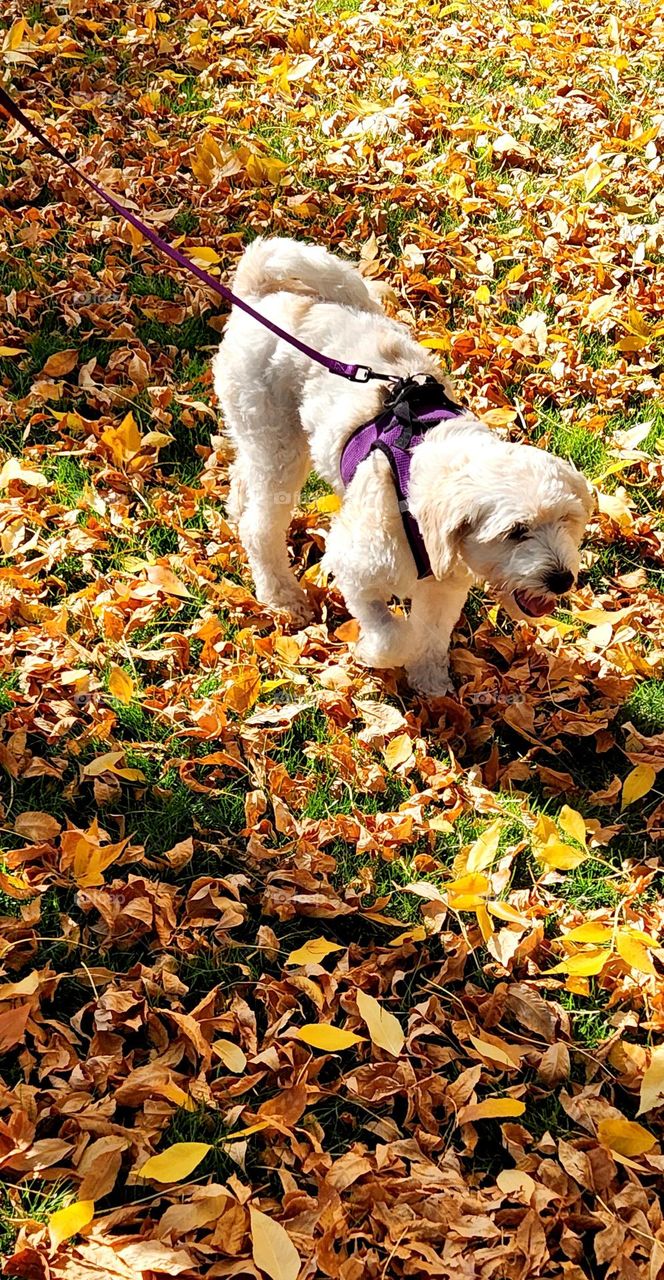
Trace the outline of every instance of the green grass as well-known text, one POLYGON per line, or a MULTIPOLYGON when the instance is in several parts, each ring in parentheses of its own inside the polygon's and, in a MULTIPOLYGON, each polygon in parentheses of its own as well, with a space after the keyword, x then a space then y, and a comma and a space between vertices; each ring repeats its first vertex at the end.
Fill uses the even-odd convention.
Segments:
MULTIPOLYGON (((239 780, 229 780, 225 785, 206 794, 189 789, 181 779, 176 768, 168 768, 163 775, 159 761, 141 751, 129 749, 126 756, 128 766, 142 769, 148 780, 148 787, 144 790, 142 786, 135 787, 127 795, 124 808, 126 829, 136 841, 144 845, 148 856, 161 854, 183 839, 193 835, 232 836, 245 826, 244 802, 245 788, 239 780)), ((190 869, 185 869, 188 877, 191 873, 190 869)))
MULTIPOLYGON (((376 854, 358 854, 355 848, 337 840, 328 850, 336 859, 336 869, 331 878, 333 884, 342 897, 347 887, 352 886, 359 895, 364 909, 368 909, 376 899, 389 896, 389 903, 381 909, 383 914, 400 921, 406 926, 420 921, 421 900, 417 895, 405 891, 405 886, 422 878, 413 865, 412 860, 416 852, 415 848, 390 861, 376 854)), ((384 926, 377 925, 382 931, 384 926)), ((342 920, 338 927, 342 928, 342 920)))
POLYGON ((317 15, 327 15, 342 16, 346 13, 350 14, 355 13, 360 9, 361 0, 314 0, 314 10, 317 15))
POLYGON ((269 754, 283 765, 292 777, 312 768, 312 761, 306 749, 313 744, 319 745, 330 741, 330 728, 328 720, 323 711, 314 705, 299 714, 289 727, 285 734, 276 745, 269 748, 269 754))
POLYGON ((572 462, 590 478, 599 475, 609 464, 609 455, 607 445, 600 435, 573 421, 569 422, 565 421, 558 415, 550 411, 540 412, 540 419, 534 435, 535 440, 545 437, 547 446, 551 452, 572 462))
POLYGON ((582 330, 579 334, 579 344, 583 360, 592 368, 597 370, 615 364, 618 353, 613 343, 606 338, 599 334, 582 330))
POLYGON ((300 505, 304 507, 322 497, 330 495, 333 491, 326 481, 321 478, 315 472, 311 472, 304 485, 300 497, 300 505))
POLYGON ((621 895, 611 881, 606 867, 598 862, 589 860, 573 870, 565 873, 560 883, 556 887, 556 892, 579 909, 587 912, 603 907, 614 908, 621 899, 621 895))
POLYGON ((45 1224, 53 1213, 75 1200, 75 1195, 70 1187, 62 1181, 50 1183, 38 1178, 34 1178, 14 1188, 7 1182, 0 1186, 0 1256, 9 1254, 13 1247, 22 1220, 29 1219, 35 1222, 45 1224))
POLYGON ((16 692, 19 688, 19 672, 11 672, 9 673, 0 675, 0 715, 10 711, 15 706, 13 699, 9 696, 10 692, 16 692))
POLYGON ((88 472, 76 459, 68 457, 55 458, 46 460, 43 466, 44 472, 53 483, 56 496, 59 502, 68 507, 73 508, 77 507, 86 489, 90 484, 90 477, 88 472))
MULTIPOLYGON (((611 1008, 588 1008, 586 999, 562 989, 558 994, 557 998, 561 1006, 569 1012, 571 1020, 571 1037, 576 1045, 589 1050, 594 1049, 612 1034, 613 1029, 610 1023, 611 1008)), ((592 998, 596 1004, 606 994, 595 984, 596 988, 592 998)))
POLYGON ((635 727, 643 733, 649 736, 664 732, 664 679, 648 679, 637 685, 630 697, 624 705, 624 718, 634 723, 635 727))

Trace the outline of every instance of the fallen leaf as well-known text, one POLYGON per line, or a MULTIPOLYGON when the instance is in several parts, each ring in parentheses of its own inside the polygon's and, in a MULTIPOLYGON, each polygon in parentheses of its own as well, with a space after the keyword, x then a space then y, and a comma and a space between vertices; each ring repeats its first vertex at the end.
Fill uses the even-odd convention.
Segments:
POLYGON ((654 768, 648 764, 639 764, 634 767, 624 780, 622 790, 621 810, 641 799, 652 789, 657 776, 654 768))
POLYGON ((396 1057, 400 1055, 405 1042, 405 1037, 398 1019, 384 1008, 374 997, 358 989, 356 993, 356 1002, 360 1015, 366 1023, 372 1043, 376 1046, 396 1057))
POLYGON ((148 1179, 162 1183, 171 1183, 178 1182, 190 1175, 212 1148, 211 1144, 199 1142, 177 1142, 156 1155, 149 1158, 138 1171, 141 1178, 148 1179))
POLYGON ((14 827, 15 832, 35 842, 46 842, 55 840, 62 829, 60 822, 49 814, 41 811, 26 811, 15 818, 14 827))
POLYGON ((664 1104, 664 1044, 653 1046, 650 1052, 650 1062, 644 1073, 641 1083, 638 1114, 640 1115, 650 1111, 664 1104))
POLYGON ((112 663, 108 683, 108 688, 110 693, 125 705, 130 704, 134 695, 134 683, 131 677, 119 667, 112 663))
POLYGON ((496 858, 500 839, 504 826, 504 820, 501 818, 494 821, 478 838, 471 847, 466 860, 466 868, 468 873, 483 872, 492 865, 496 858))
POLYGON ((656 970, 647 948, 637 939, 622 931, 618 931, 616 938, 616 949, 621 958, 630 968, 647 975, 656 975, 656 970))
POLYGON ((312 964, 320 964, 325 957, 333 953, 345 949, 339 944, 334 944, 321 937, 309 940, 300 947, 290 952, 285 962, 286 966, 312 964))
POLYGON ((361 1042, 362 1038, 354 1033, 326 1024, 306 1024, 296 1032, 296 1038, 314 1048, 329 1052, 337 1052, 348 1048, 355 1044, 361 1042))
POLYGON ((247 1058, 240 1046, 236 1045, 234 1042, 224 1038, 219 1038, 212 1042, 212 1049, 222 1061, 224 1065, 227 1069, 236 1074, 242 1074, 246 1068, 247 1062, 247 1058))
POLYGON ((597 1131, 600 1142, 619 1154, 628 1157, 638 1156, 650 1150, 656 1142, 655 1136, 637 1122, 621 1118, 606 1117, 598 1122, 597 1131))
POLYGON ((288 1233, 282 1225, 262 1212, 249 1205, 252 1243, 252 1254, 254 1262, 271 1280, 297 1280, 301 1263, 300 1257, 288 1233))
POLYGON ((509 1097, 492 1097, 477 1103, 467 1105, 460 1110, 457 1116, 458 1124, 474 1123, 480 1120, 513 1118, 523 1115, 526 1109, 525 1104, 517 1099, 509 1097))
POLYGON ((57 1249, 61 1243, 69 1239, 81 1231, 93 1221, 95 1209, 95 1202, 91 1200, 73 1201, 73 1203, 53 1213, 48 1220, 48 1227, 52 1248, 57 1249))
POLYGON ((498 1187, 507 1197, 529 1204, 536 1187, 534 1179, 527 1172, 516 1169, 502 1170, 495 1179, 498 1187))

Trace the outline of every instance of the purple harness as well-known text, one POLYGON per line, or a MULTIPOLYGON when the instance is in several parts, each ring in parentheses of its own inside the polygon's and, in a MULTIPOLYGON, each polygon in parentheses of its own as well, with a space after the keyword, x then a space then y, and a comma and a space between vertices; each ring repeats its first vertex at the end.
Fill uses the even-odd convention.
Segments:
POLYGON ((378 450, 386 456, 392 471, 403 527, 416 565, 418 580, 432 575, 431 563, 420 529, 408 506, 408 497, 412 451, 423 439, 427 431, 441 422, 459 416, 463 409, 448 398, 442 385, 431 376, 415 375, 397 382, 380 413, 375 418, 355 429, 343 447, 340 463, 340 473, 344 486, 348 486, 359 466, 373 451, 378 450))

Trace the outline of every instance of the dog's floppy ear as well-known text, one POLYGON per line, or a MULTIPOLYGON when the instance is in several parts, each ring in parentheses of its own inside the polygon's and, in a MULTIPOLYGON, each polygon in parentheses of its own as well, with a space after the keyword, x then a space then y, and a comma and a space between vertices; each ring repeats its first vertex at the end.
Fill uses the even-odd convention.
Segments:
POLYGON ((418 521, 435 577, 440 580, 448 576, 459 556, 463 540, 480 520, 480 512, 473 509, 473 496, 462 482, 457 473, 439 488, 435 499, 424 504, 418 515, 418 521))

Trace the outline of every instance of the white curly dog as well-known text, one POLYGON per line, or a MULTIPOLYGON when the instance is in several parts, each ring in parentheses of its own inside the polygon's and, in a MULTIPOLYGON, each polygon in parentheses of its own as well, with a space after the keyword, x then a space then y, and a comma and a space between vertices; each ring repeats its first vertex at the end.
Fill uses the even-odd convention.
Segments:
MULTIPOLYGON (((343 499, 328 536, 325 560, 362 630, 355 656, 368 667, 405 667, 410 684, 427 697, 450 692, 448 654, 451 634, 473 581, 486 581, 514 619, 546 615, 577 578, 580 540, 593 506, 593 488, 571 464, 536 447, 506 442, 467 411, 432 428, 412 451, 408 505, 419 526, 433 574, 420 580, 404 529, 388 459, 374 451, 359 466, 345 491, 340 475, 341 450, 354 429, 379 413, 389 392, 384 383, 353 384, 340 380, 234 307, 213 365, 215 387, 235 450, 228 509, 247 554, 260 601, 304 623, 310 616, 307 599, 290 566, 286 538, 293 509, 312 466, 343 499), (394 597, 411 601, 408 617, 389 608, 394 597)), ((355 267, 323 249, 286 239, 258 239, 246 250, 235 275, 234 290, 277 324, 323 354, 406 378, 423 372, 445 381, 432 353, 415 342, 405 327, 386 316, 375 293, 355 267)))

